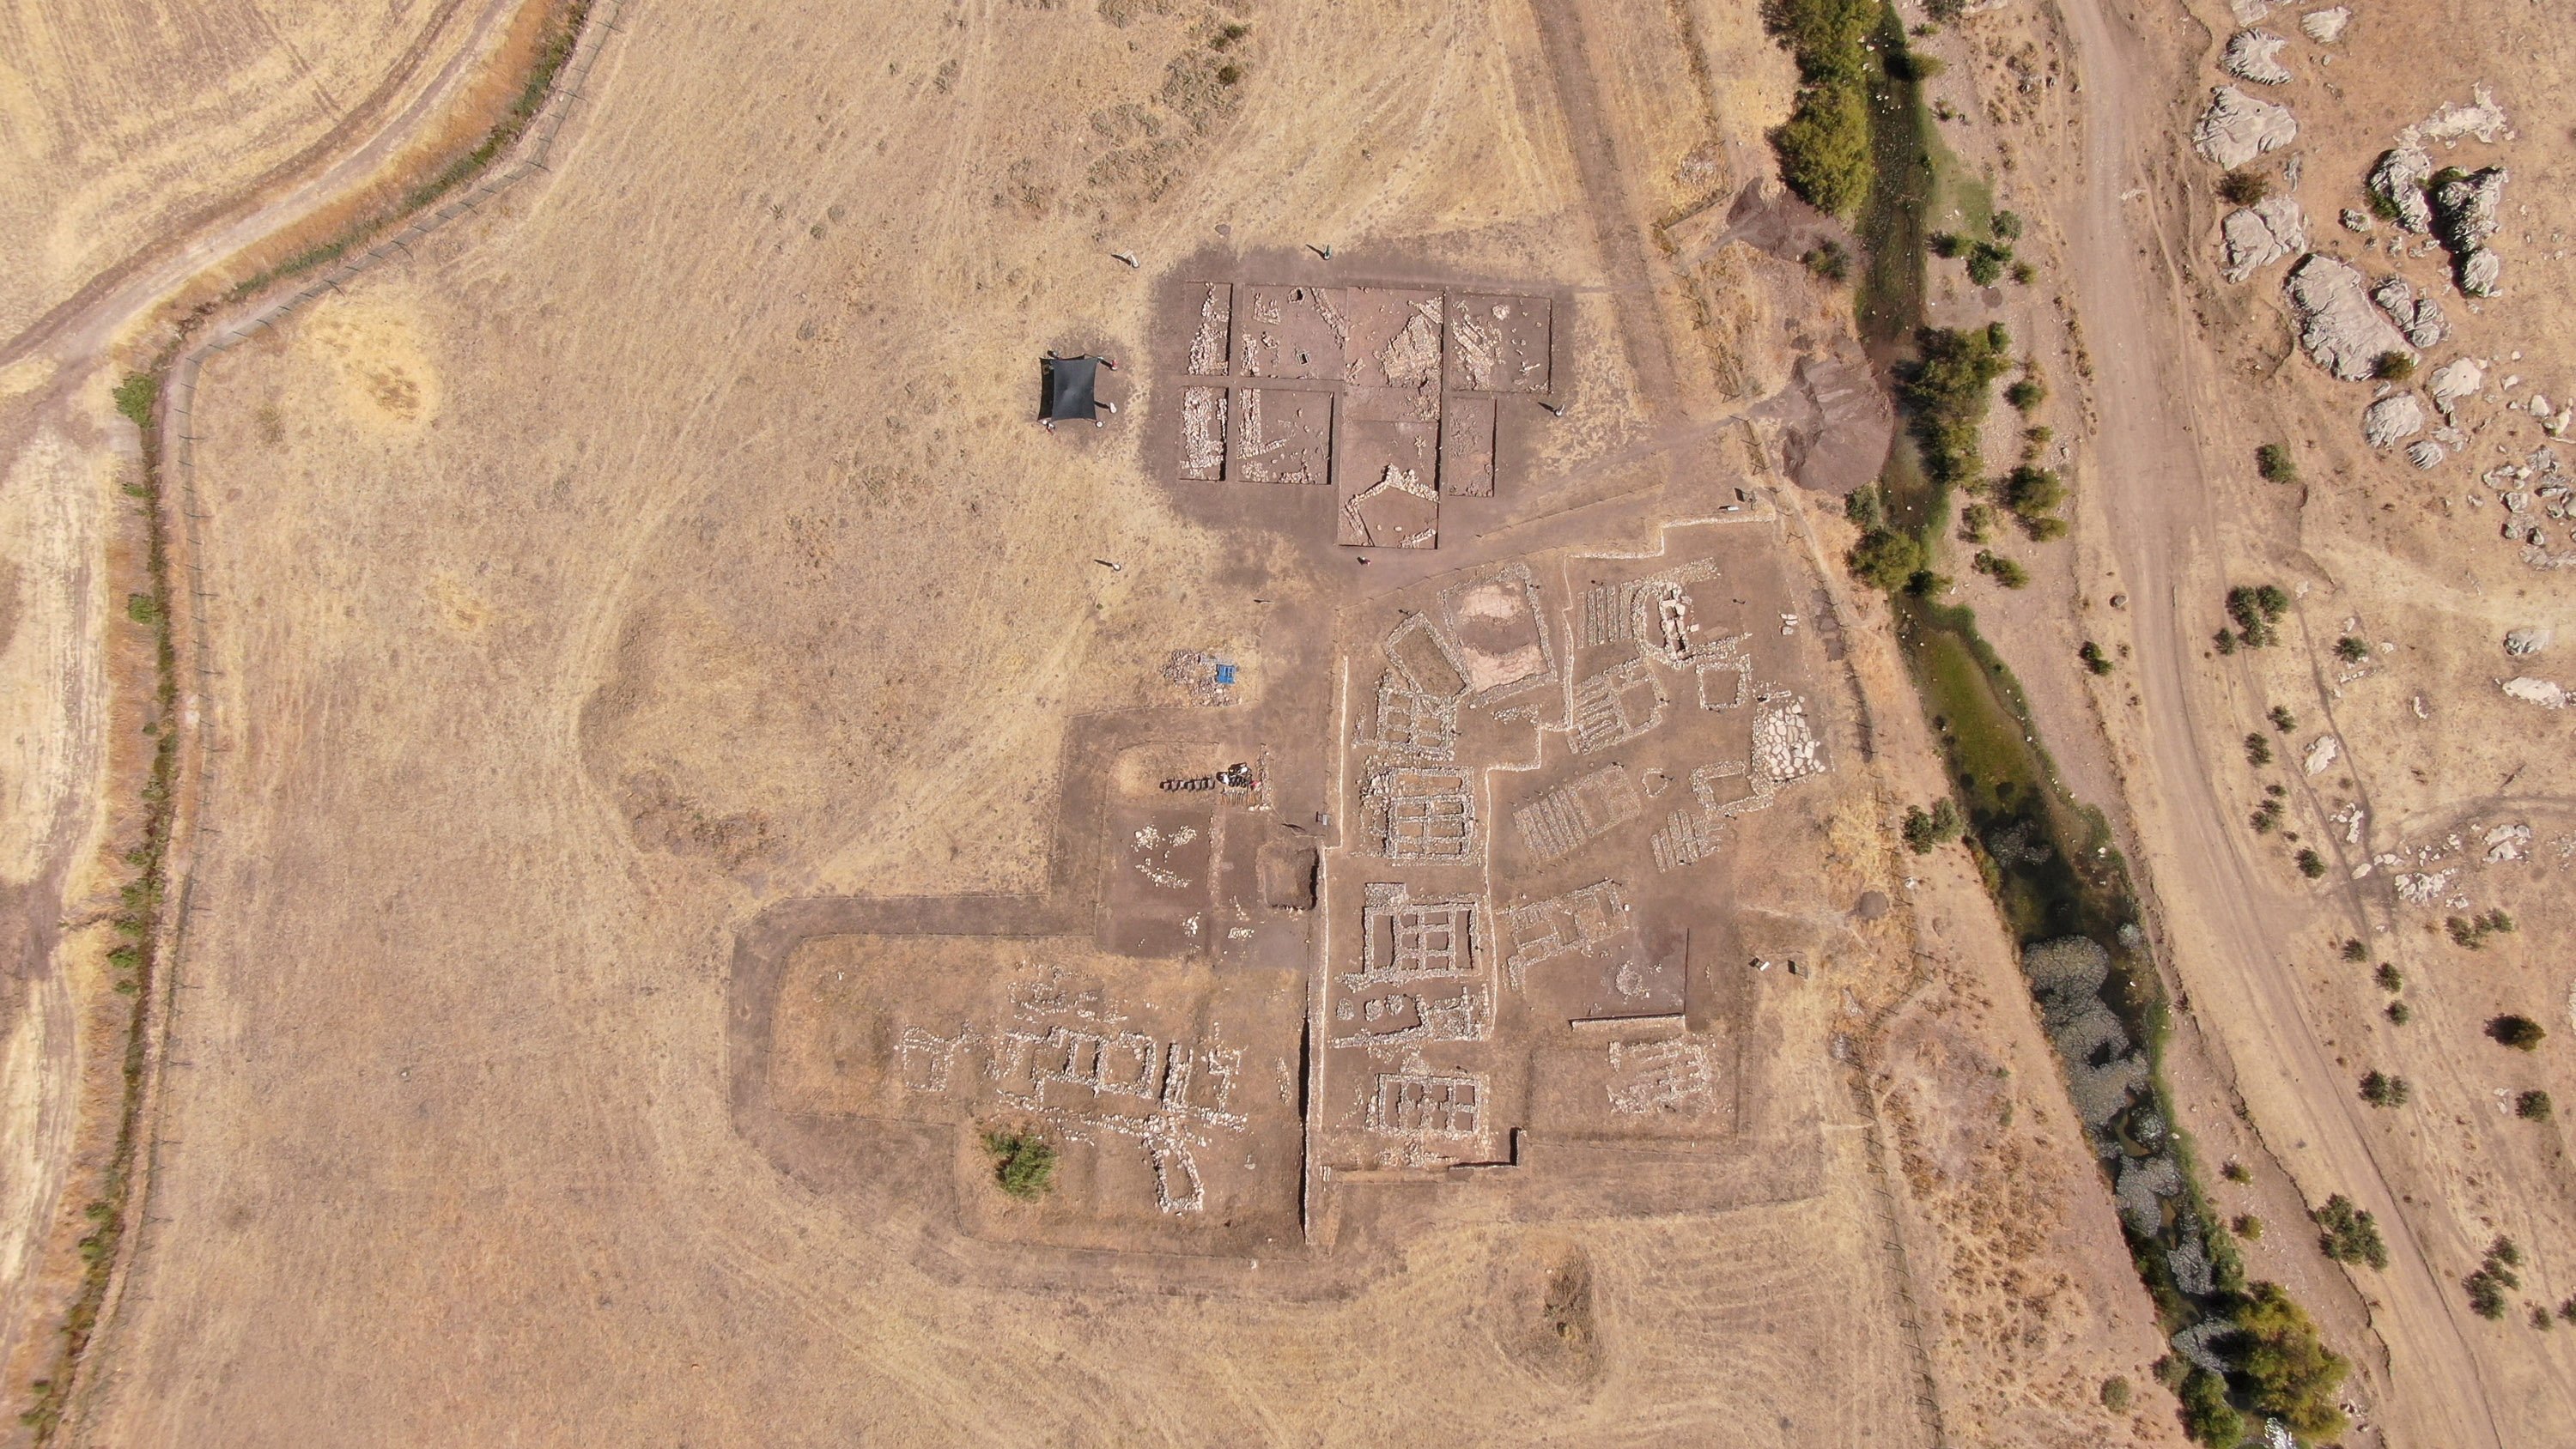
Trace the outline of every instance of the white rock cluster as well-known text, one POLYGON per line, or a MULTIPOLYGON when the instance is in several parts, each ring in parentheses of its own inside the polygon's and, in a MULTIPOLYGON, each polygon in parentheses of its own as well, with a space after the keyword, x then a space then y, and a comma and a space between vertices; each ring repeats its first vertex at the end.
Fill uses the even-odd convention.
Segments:
POLYGON ((2379 399, 2366 409, 2363 418, 2363 430, 2366 441, 2374 448, 2386 449, 2421 431, 2424 425, 2424 409, 2412 392, 2401 392, 2379 399))
POLYGON ((2404 277, 2391 275, 2371 288, 2370 297, 2389 317, 2410 344, 2418 348, 2429 348, 2441 342, 2447 334, 2447 319, 2438 302, 2430 296, 2417 298, 2411 284, 2404 277))
POLYGON ((2258 269, 2283 258, 2305 251, 2308 245, 2304 212, 2293 198, 2285 195, 2269 197, 2253 206, 2232 211, 2221 224, 2225 255, 2224 275, 2230 282, 2243 281, 2258 269))
POLYGON ((2195 125, 2193 135, 2194 147, 2212 163, 2232 169, 2297 139, 2297 119, 2287 107, 2255 99, 2230 85, 2213 88, 2211 103, 2195 125))
POLYGON ((2430 231, 2433 219, 2432 208, 2423 193, 2422 184, 2433 172, 2430 155, 2418 144, 2408 141, 2380 156, 2366 180, 2367 190, 2382 203, 2402 230, 2420 234, 2430 231))
POLYGON ((2347 381, 2369 380, 2378 358, 2387 352, 2409 352, 2408 339, 2370 299, 2361 273, 2347 264, 2313 252, 2290 269, 2285 286, 2299 322, 2301 344, 2321 367, 2347 381))
POLYGON ((2252 83, 2267 85, 2284 84, 2292 78, 2291 73, 2277 58, 2279 51, 2288 43, 2284 37, 2263 30, 2250 28, 2239 31, 2230 38, 2220 59, 2220 68, 2229 74, 2252 83))
POLYGON ((2340 40, 2351 20, 2352 12, 2348 6, 2339 5, 2328 9, 2309 12, 2302 17, 2300 24, 2302 31, 2319 44, 2335 44, 2340 40))

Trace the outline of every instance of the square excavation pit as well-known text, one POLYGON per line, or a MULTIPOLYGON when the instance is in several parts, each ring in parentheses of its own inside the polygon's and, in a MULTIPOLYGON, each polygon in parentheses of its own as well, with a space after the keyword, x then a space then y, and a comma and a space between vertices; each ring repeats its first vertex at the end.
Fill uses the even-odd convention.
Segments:
POLYGON ((1245 286, 1236 293, 1237 314, 1234 319, 1236 370, 1245 377, 1342 382, 1347 322, 1341 314, 1336 290, 1301 285, 1245 286))
POLYGON ((1347 409, 1351 415, 1375 420, 1431 422, 1441 413, 1442 299, 1437 292, 1374 288, 1351 288, 1342 293, 1342 306, 1348 326, 1344 379, 1349 386, 1347 409))
POLYGON ((1345 419, 1337 452, 1337 542, 1343 545, 1389 548, 1429 548, 1437 545, 1436 428, 1429 423, 1356 421, 1345 419))
POLYGON ((1190 376, 1225 376, 1229 370, 1231 339, 1230 325, 1233 287, 1226 283, 1205 283, 1198 293, 1198 308, 1186 365, 1190 376))
POLYGON ((1270 388, 1243 388, 1234 393, 1239 414, 1234 423, 1236 443, 1232 465, 1234 481, 1320 486, 1329 484, 1334 397, 1328 393, 1270 388))
POLYGON ((1444 496, 1491 497, 1495 494, 1496 431, 1497 401, 1489 397, 1455 396, 1449 398, 1440 420, 1439 490, 1444 496))
POLYGON ((1550 344, 1551 305, 1547 299, 1515 296, 1464 295, 1457 297, 1450 327, 1448 385, 1454 391, 1496 393, 1548 393, 1551 389, 1550 344))
POLYGON ((1454 587, 1440 595, 1446 637, 1453 642, 1467 685, 1480 702, 1553 678, 1555 671, 1553 655, 1532 580, 1525 569, 1516 568, 1483 580, 1454 587))
POLYGON ((1183 389, 1181 461, 1181 477, 1196 481, 1216 481, 1223 478, 1229 398, 1225 388, 1194 386, 1183 389))

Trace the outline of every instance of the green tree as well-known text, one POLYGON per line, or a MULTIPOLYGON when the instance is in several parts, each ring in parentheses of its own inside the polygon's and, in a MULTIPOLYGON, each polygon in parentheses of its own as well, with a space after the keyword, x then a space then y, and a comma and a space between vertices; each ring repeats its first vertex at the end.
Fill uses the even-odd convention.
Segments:
POLYGON ((982 1145, 994 1161, 995 1181, 1007 1195, 1031 1201, 1051 1191, 1057 1158, 1053 1147, 1035 1134, 1023 1131, 987 1131, 982 1134, 982 1145))
POLYGON ((2526 1052, 2535 1051, 2546 1035, 2545 1029, 2536 1021, 2518 1014, 2505 1014, 2491 1019, 2487 1026, 2487 1034, 2500 1044, 2526 1052))
POLYGON ((2255 1409, 2281 1419, 2294 1433, 2310 1441, 2333 1439, 2347 1426, 2334 1395, 2349 1371, 2349 1363, 2322 1344, 2312 1319, 2274 1283, 2257 1282, 2236 1314, 2236 1349, 2240 1374, 2247 1382, 2247 1397, 2255 1409))
POLYGON ((1884 591, 1892 592, 1903 587, 1924 567, 1925 559, 1921 543, 1911 535, 1882 526, 1868 529, 1847 554, 1846 563, 1854 575, 1884 591))

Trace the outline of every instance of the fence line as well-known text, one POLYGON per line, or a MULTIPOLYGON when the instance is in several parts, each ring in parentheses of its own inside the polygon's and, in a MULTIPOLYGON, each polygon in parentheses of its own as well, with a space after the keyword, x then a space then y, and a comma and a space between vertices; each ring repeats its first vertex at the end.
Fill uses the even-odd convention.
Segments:
MULTIPOLYGON (((627 0, 597 0, 525 133, 476 184, 352 257, 345 257, 294 290, 271 294, 194 341, 174 360, 164 385, 160 430, 164 476, 162 506, 178 501, 180 550, 192 582, 202 582, 206 510, 197 489, 194 405, 203 365, 388 259, 413 260, 407 239, 415 240, 479 210, 534 172, 547 172, 545 162, 609 35, 622 33, 627 0)), ((224 750, 216 745, 216 703, 203 682, 225 676, 215 666, 205 603, 215 596, 198 586, 186 608, 172 609, 174 627, 185 625, 195 679, 181 685, 179 726, 194 769, 181 772, 197 784, 193 800, 183 806, 185 847, 170 856, 178 875, 173 908, 161 929, 160 974, 164 985, 148 1008, 143 1092, 147 1141, 136 1155, 128 1218, 132 1241, 99 1306, 97 1335, 103 1336, 116 1321, 136 1263, 154 1244, 170 1217, 151 1214, 151 1198, 166 1152, 184 1144, 158 1131, 158 1103, 165 1070, 194 1064, 175 1055, 180 1045, 179 992, 195 983, 183 979, 183 946, 194 918, 216 914, 198 895, 196 869, 200 838, 221 834, 204 824, 216 775, 205 759, 224 750)))

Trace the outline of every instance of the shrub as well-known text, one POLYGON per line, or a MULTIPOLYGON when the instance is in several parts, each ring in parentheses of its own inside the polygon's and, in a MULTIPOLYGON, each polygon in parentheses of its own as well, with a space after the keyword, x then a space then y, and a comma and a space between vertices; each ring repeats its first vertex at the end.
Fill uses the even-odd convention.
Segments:
POLYGON ((1044 1195, 1052 1188, 1057 1156, 1052 1146, 1033 1133, 1021 1131, 1005 1132, 987 1130, 982 1135, 982 1145, 994 1160, 995 1180, 1005 1193, 1024 1200, 1033 1200, 1044 1195))
POLYGON ((2257 808, 2250 818, 2250 824, 2257 833, 2268 833, 2279 826, 2284 810, 2282 802, 2276 798, 2266 798, 2257 808))
POLYGON ((2349 1371, 2349 1363, 2323 1345, 2312 1319, 2274 1283, 2254 1283, 2248 1301, 2236 1311, 2239 1372, 2248 1382, 2248 1398, 2255 1409, 2280 1419, 2297 1435, 2309 1441, 2333 1439, 2347 1426, 2335 1394, 2349 1371))
POLYGON ((151 595, 143 593, 130 593, 126 602, 126 614, 131 621, 139 624, 150 625, 159 622, 164 614, 162 607, 151 595))
POLYGON ((1914 53, 1910 49, 1900 51, 1890 56, 1888 62, 1889 73, 1897 79, 1918 82, 1930 80, 1944 73, 1946 65, 1939 57, 1914 53))
POLYGON ((2100 1401, 2107 1410, 2116 1414, 2127 1412, 2132 1402, 2131 1387, 2125 1377, 2114 1375, 2104 1380, 2099 1389, 2100 1401))
MULTIPOLYGON (((2269 710, 2267 718, 2277 733, 2288 734, 2294 732, 2297 727, 2296 717, 2288 708, 2276 705, 2269 710)), ((2349 941, 2347 945, 2347 959, 2362 959, 2350 953, 2359 947, 2359 941, 2349 941)))
POLYGON ((2310 880, 2321 879, 2327 872, 2327 866, 2321 855, 2314 848, 2302 848, 2295 857, 2295 863, 2302 876, 2310 880))
POLYGON ((1880 526, 1883 522, 1882 500, 1874 484, 1856 490, 1845 498, 1844 510, 1847 520, 1864 530, 1880 526))
POLYGON ((2506 1308, 2508 1292, 2520 1286, 2519 1276, 2512 1270, 2522 1262, 2519 1250, 2510 1238, 2499 1236, 2488 1249, 2479 1268, 2462 1280, 2472 1308, 2482 1317, 2492 1320, 2502 1319, 2506 1308))
POLYGON ((116 410, 139 428, 148 428, 157 399, 158 381, 149 373, 130 373, 115 386, 112 396, 116 410))
POLYGON ((2277 642, 2276 621, 2288 610, 2289 596, 2275 584, 2257 586, 2238 586, 2230 589, 2224 601, 2228 615, 2237 624, 2241 643, 2251 647, 2264 647, 2277 642))
POLYGON ((2491 1019, 2487 1025, 2487 1034, 2501 1045, 2527 1052, 2534 1051, 2547 1034, 2539 1023, 2519 1014, 2505 1014, 2491 1019))
POLYGON ((2017 411, 2027 414, 2041 406, 2048 394, 2045 384, 2035 373, 2027 373, 2004 390, 2005 401, 2017 411))
POLYGON ((2000 585, 2009 589, 2019 589, 2027 587, 2029 579, 2026 569, 2013 559, 1987 551, 1980 551, 1973 560, 1973 565, 1978 571, 1991 577, 2000 585))
POLYGON ((2005 266, 2014 259, 2011 248, 1988 242, 1977 242, 1969 248, 1965 261, 1966 275, 1971 283, 1978 286, 1991 286, 2001 278, 2005 266))
POLYGON ((1934 256, 1945 259, 1955 259, 1964 253, 1968 244, 1964 238, 1950 232, 1935 232, 1928 235, 1925 248, 1934 256))
POLYGON ((2064 501, 2066 490, 2062 476, 2053 470, 2030 465, 2021 465, 2003 478, 2002 499, 2006 507, 2025 519, 2050 513, 2064 501))
POLYGON ((2339 638, 2333 646, 2335 655, 2347 663, 2357 664, 2367 659, 2371 652, 2368 642, 2354 636, 2347 635, 2339 638))
POLYGON ((2260 1217, 2252 1214, 2239 1214, 2230 1224, 2232 1231, 2238 1236, 2250 1241, 2259 1241, 2263 1235, 2265 1226, 2260 1217))
POLYGON ((2395 1026, 2404 1026, 2411 1021, 2411 1008, 2404 1000, 2389 1003, 2384 1013, 2388 1021, 2395 1026))
POLYGON ((1872 179, 1871 132, 1866 95, 1858 85, 1811 83, 1800 88, 1791 117, 1770 134, 1784 183, 1799 196, 1821 210, 1848 218, 1867 197, 1872 179))
POLYGON ((2402 972, 2392 963, 2381 963, 2373 974, 2377 984, 2385 991, 2393 993, 2402 990, 2404 983, 2402 972))
POLYGON ((2375 1107, 2392 1108, 2403 1106, 2411 1099, 2411 1086, 2404 1078, 2373 1070, 2361 1079, 2360 1092, 2363 1099, 2375 1107))
POLYGON ((2330 1259, 2346 1263, 2365 1263, 2375 1269, 2385 1269, 2389 1261, 2387 1250, 2371 1213, 2357 1208, 2344 1195, 2336 1194, 2310 1215, 2321 1230, 2320 1248, 2330 1259))
POLYGON ((2015 284, 2027 286, 2035 280, 2036 270, 2030 262, 2016 260, 2008 271, 2015 284))
POLYGON ((1923 569, 1925 561, 1923 546, 1912 536, 1878 525, 1867 530, 1846 556, 1847 565, 1856 576, 1884 591, 1892 592, 1907 585, 1914 575, 1923 569))
POLYGON ((2239 1161, 2231 1159, 2222 1168, 2222 1177, 2231 1182, 2240 1183, 2251 1182, 2251 1172, 2239 1161))
POLYGON ((1804 254, 1802 261, 1812 274, 1827 282, 1840 283, 1848 277, 1850 260, 1846 249, 1837 241, 1829 239, 1804 254))
POLYGON ((1961 838, 1965 828, 1965 819, 1952 799, 1944 797, 1935 801, 1928 811, 1918 807, 1909 809, 1901 832, 1909 848, 1916 854, 1929 854, 1937 845, 1961 838))
POLYGON ((2061 518, 2048 515, 2020 517, 2018 520, 2026 536, 2036 542, 2050 542, 2062 537, 2069 531, 2069 525, 2061 518))
POLYGON ((2089 672, 2097 676, 2104 676, 2114 671, 2114 663, 2096 642, 2088 640, 2079 649, 2079 658, 2089 672))
POLYGON ((1988 408, 1993 383, 2009 368, 2010 336, 1999 323, 1976 329, 1925 329, 1918 334, 1919 357, 1899 370, 1899 390, 1928 475, 1939 486, 1957 486, 1979 474, 1979 434, 1988 408))
POLYGON ((1990 230, 1996 239, 2007 242, 2016 240, 2022 235, 2023 223, 2017 213, 2010 210, 1994 212, 1990 219, 1990 230))
POLYGON ((2181 1423, 2191 1437, 2216 1449, 2233 1449, 2242 1443, 2247 1431, 2243 1418, 2228 1401, 2224 1379, 2194 1366, 2188 1371, 2179 1391, 2181 1423))
POLYGON ((2416 359, 2408 353, 2393 350, 2379 354, 2374 360, 2371 371, 2374 379, 2390 382, 2403 382, 2414 375, 2417 366, 2416 359))
POLYGON ((2223 174, 2216 186, 2217 193, 2224 200, 2235 206, 2250 207, 2266 199, 2270 193, 2270 179, 2260 172, 2244 168, 2238 168, 2223 174))
POLYGON ((2533 1089, 2521 1092, 2516 1099, 2516 1113, 2521 1119, 2544 1122, 2552 1119, 2554 1110, 2552 1099, 2546 1090, 2533 1089))
POLYGON ((2244 738, 2244 751, 2248 764, 2259 769, 2272 763, 2274 757, 2270 740, 2258 733, 2248 733, 2244 738))
POLYGON ((2489 936, 2511 932, 2516 928, 2512 918, 2499 908, 2474 918, 2451 916, 2446 919, 2446 931, 2453 943, 2468 950, 2481 950, 2489 936))
POLYGON ((1962 541, 1982 545, 1990 540, 1996 519, 1996 511, 1990 504, 1974 503, 1963 509, 1958 533, 1962 541))
POLYGON ((2269 482, 2286 485, 2299 481, 2296 466, 2287 448, 2279 444, 2263 444, 2256 451, 2256 461, 2259 476, 2269 482))

